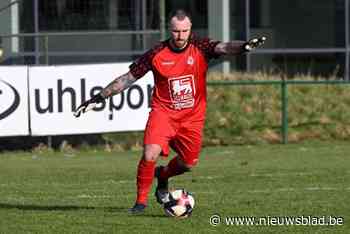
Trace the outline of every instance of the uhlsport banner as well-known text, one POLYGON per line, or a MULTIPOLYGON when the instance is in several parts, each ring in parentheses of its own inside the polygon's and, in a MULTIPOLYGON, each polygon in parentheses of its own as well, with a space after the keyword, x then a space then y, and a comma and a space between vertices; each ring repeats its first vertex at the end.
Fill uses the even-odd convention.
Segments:
POLYGON ((1 66, 0 69, 0 137, 5 136, 13 136, 28 135, 29 131, 28 108, 28 68, 24 66, 1 66))
POLYGON ((147 74, 122 93, 114 96, 107 99, 105 104, 101 104, 92 111, 85 113, 78 118, 74 117, 73 112, 81 103, 100 91, 113 80, 117 77, 127 72, 129 63, 117 63, 119 64, 79 65, 65 66, 29 67, 30 86, 29 84, 30 106, 30 113, 31 133, 36 136, 45 135, 81 134, 110 132, 144 130, 150 109, 150 98, 154 81, 151 73, 147 74))

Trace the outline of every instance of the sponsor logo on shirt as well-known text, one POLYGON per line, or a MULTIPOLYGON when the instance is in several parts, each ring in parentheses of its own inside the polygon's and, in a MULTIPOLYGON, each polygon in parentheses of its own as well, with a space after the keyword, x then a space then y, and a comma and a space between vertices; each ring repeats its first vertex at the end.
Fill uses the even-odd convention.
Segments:
POLYGON ((193 107, 195 100, 194 96, 196 91, 195 88, 194 78, 193 75, 185 75, 187 76, 176 77, 168 79, 169 85, 170 96, 173 104, 173 108, 176 109, 181 109, 193 107))

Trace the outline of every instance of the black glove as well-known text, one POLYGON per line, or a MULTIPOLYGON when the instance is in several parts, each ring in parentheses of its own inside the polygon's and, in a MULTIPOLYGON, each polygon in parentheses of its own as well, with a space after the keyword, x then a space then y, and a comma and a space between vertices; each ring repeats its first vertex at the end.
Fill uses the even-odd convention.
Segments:
POLYGON ((266 37, 262 36, 264 37, 250 39, 249 41, 243 44, 244 49, 247 53, 248 52, 264 44, 264 43, 266 39, 266 37))
POLYGON ((97 104, 105 102, 105 98, 100 93, 96 95, 95 95, 90 99, 86 101, 79 106, 74 113, 75 118, 76 117, 80 117, 81 114, 93 109, 97 104))

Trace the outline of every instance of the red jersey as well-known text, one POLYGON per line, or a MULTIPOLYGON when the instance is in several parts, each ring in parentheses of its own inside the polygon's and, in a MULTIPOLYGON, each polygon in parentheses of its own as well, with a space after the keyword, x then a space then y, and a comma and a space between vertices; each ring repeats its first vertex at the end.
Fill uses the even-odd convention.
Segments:
POLYGON ((204 120, 206 107, 206 74, 208 67, 208 63, 211 58, 215 58, 219 56, 214 50, 219 41, 212 41, 208 38, 195 38, 192 34, 185 48, 179 51, 174 50, 169 44, 169 40, 162 42, 145 53, 130 66, 130 71, 135 78, 140 78, 146 74, 150 69, 153 72, 155 84, 152 99, 152 109, 161 108, 167 112, 174 120, 190 117, 195 120, 204 120))

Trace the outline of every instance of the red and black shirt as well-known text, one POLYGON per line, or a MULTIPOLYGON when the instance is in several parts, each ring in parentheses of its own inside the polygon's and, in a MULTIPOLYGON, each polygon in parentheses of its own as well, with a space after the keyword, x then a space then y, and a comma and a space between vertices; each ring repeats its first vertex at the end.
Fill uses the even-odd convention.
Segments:
POLYGON ((152 109, 157 107, 162 108, 174 115, 179 115, 179 118, 189 115, 197 119, 204 119, 206 106, 206 75, 209 60, 213 58, 218 58, 220 55, 216 53, 214 49, 220 41, 213 41, 208 38, 197 38, 192 34, 186 47, 179 51, 173 49, 169 44, 170 40, 164 41, 152 48, 130 65, 130 71, 135 78, 141 78, 149 71, 153 71, 155 86, 153 91, 152 104, 152 109))

